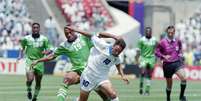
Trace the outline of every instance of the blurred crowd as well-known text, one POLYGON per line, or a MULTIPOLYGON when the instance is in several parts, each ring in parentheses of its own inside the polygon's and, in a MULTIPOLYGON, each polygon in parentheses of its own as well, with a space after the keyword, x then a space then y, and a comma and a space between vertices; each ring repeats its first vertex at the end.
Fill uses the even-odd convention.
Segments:
POLYGON ((96 32, 105 30, 110 27, 114 24, 111 16, 105 7, 102 3, 101 0, 56 0, 56 1, 67 21, 67 23, 72 24, 70 25, 76 26, 83 30, 98 31, 96 32))
MULTIPOLYGON (((23 0, 0 0, 0 51, 1 51, 12 49, 19 49, 19 41, 20 37, 31 33, 31 24, 32 20, 31 20, 27 11, 27 9, 25 5, 23 4, 23 0)), ((0 52, 1 53, 3 52, 0 52)))
POLYGON ((191 65, 201 65, 201 34, 201 7, 199 10, 195 12, 193 16, 188 19, 184 20, 182 20, 178 23, 176 25, 176 36, 181 40, 183 44, 183 48, 185 60, 186 64, 191 65))

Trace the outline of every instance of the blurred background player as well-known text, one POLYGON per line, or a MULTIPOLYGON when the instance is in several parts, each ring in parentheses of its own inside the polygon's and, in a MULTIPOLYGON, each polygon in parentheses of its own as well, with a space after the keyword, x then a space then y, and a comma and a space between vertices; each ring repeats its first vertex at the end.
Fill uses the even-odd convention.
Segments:
POLYGON ((34 66, 34 69, 31 68, 31 64, 33 61, 43 57, 51 52, 50 50, 51 46, 47 38, 44 36, 40 34, 40 27, 39 23, 33 23, 32 26, 32 34, 29 35, 22 38, 20 41, 22 48, 21 52, 19 56, 19 60, 20 59, 22 58, 22 54, 24 51, 26 62, 26 75, 27 79, 26 83, 27 87, 27 96, 29 100, 36 101, 41 87, 41 81, 43 76, 44 70, 44 63, 40 63, 34 66), (35 86, 35 90, 34 95, 32 100, 32 97, 31 86, 34 79, 35 78, 36 85, 35 86))
POLYGON ((171 96, 172 82, 173 82, 172 79, 173 74, 175 74, 180 78, 181 82, 180 87, 181 85, 180 98, 179 96, 180 101, 187 101, 186 97, 184 95, 185 90, 186 86, 186 72, 184 71, 184 67, 183 60, 184 62, 182 55, 182 45, 181 41, 177 39, 174 37, 175 33, 175 27, 173 26, 168 26, 166 30, 167 34, 167 37, 161 40, 157 46, 156 51, 155 53, 157 57, 158 57, 162 60, 163 64, 163 68, 164 76, 166 79, 167 87, 166 89, 167 101, 171 101, 170 94, 171 96))
POLYGON ((152 36, 152 31, 151 27, 146 27, 145 30, 145 36, 144 36, 139 40, 138 45, 137 54, 135 58, 136 58, 137 63, 141 70, 140 79, 140 88, 139 93, 142 94, 143 94, 143 88, 144 81, 144 77, 146 77, 146 84, 145 93, 144 93, 145 95, 149 95, 150 93, 151 78, 155 63, 156 63, 156 58, 154 54, 155 49, 157 44, 157 42, 156 38, 152 36))
MULTIPOLYGON (((76 84, 78 84, 80 81, 80 76, 85 67, 87 63, 88 58, 90 51, 90 50, 93 45, 88 37, 78 34, 79 33, 86 33, 88 32, 79 31, 71 28, 70 30, 67 25, 65 28, 64 26, 64 32, 67 39, 68 40, 64 42, 60 44, 60 45, 53 53, 46 57, 37 60, 31 65, 33 66, 37 64, 38 63, 52 60, 61 55, 65 55, 68 56, 73 66, 70 71, 68 71, 65 73, 63 83, 60 88, 57 95, 57 101, 65 101, 65 99, 67 95, 69 87, 70 86, 76 84)), ((102 97, 103 101, 109 101, 107 97, 102 92, 97 90, 96 92, 102 97)), ((100 33, 100 37, 109 37, 116 38, 116 36, 114 36, 108 33, 100 33)))
MULTIPOLYGON (((112 45, 111 45, 100 39, 97 35, 93 35, 88 33, 80 33, 90 38, 92 42, 94 47, 92 49, 90 53, 90 56, 87 64, 87 68, 82 72, 80 83, 81 81, 81 89, 80 94, 79 101, 87 101, 88 99, 89 94, 92 90, 96 90, 98 89, 100 90, 106 95, 110 98, 110 101, 119 101, 119 100, 115 91, 108 77, 108 73, 110 69, 113 65, 116 65, 118 71, 121 76, 122 80, 124 80, 127 84, 129 83, 127 78, 124 77, 123 71, 120 64, 119 54, 123 51, 126 46, 126 45, 123 39, 112 37, 112 38, 116 39, 115 43, 112 45)), ((79 30, 72 30, 79 32, 79 30)), ((69 29, 73 29, 71 28, 69 27, 69 29)))

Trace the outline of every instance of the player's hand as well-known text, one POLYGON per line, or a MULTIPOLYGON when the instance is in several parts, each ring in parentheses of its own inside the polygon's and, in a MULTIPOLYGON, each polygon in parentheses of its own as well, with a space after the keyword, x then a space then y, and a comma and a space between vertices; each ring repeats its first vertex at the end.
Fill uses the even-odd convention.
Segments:
POLYGON ((170 55, 166 55, 163 57, 167 60, 169 60, 171 56, 170 55))
POLYGON ((45 50, 41 52, 43 53, 42 54, 48 55, 49 54, 53 51, 49 50, 45 50))
POLYGON ((37 59, 36 61, 33 61, 31 65, 31 69, 35 68, 33 67, 38 63, 37 59))
POLYGON ((128 79, 126 77, 122 77, 122 80, 127 84, 129 84, 130 83, 128 79))
POLYGON ((19 62, 22 58, 19 58, 19 56, 16 61, 17 65, 19 62))
POLYGON ((71 27, 69 26, 68 26, 66 26, 67 29, 73 31, 75 30, 71 27))

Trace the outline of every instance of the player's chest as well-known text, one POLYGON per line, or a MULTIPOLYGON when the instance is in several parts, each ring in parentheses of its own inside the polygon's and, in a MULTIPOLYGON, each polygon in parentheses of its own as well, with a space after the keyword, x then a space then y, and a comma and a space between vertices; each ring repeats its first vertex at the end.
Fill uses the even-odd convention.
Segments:
POLYGON ((36 40, 32 39, 30 41, 29 39, 27 43, 28 47, 32 47, 36 48, 43 47, 44 43, 44 41, 43 40, 35 39, 36 40))
POLYGON ((143 46, 147 47, 151 47, 156 45, 156 41, 151 39, 149 40, 147 39, 143 41, 143 46))
POLYGON ((110 67, 114 65, 115 63, 116 65, 117 60, 118 59, 113 56, 102 55, 98 55, 94 58, 94 62, 95 61, 100 65, 106 67, 110 67))
POLYGON ((69 52, 76 52, 80 51, 86 47, 86 42, 83 40, 77 39, 76 41, 70 44, 67 44, 66 47, 67 48, 69 52))
POLYGON ((164 51, 166 51, 168 53, 179 51, 179 46, 177 42, 171 42, 173 43, 167 42, 166 42, 163 47, 164 51))

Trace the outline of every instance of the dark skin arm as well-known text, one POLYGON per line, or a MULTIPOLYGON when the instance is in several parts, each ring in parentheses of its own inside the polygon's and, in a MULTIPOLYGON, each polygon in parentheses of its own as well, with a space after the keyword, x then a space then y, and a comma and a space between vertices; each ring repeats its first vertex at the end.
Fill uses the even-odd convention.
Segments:
POLYGON ((57 55, 51 54, 47 56, 34 61, 31 65, 31 69, 32 68, 37 64, 40 62, 45 62, 53 60, 57 57, 55 56, 57 55))
MULTIPOLYGON (((104 38, 112 38, 116 40, 121 39, 121 37, 119 36, 114 35, 109 33, 101 32, 99 33, 99 37, 104 38)), ((68 29, 72 31, 77 32, 87 37, 92 37, 93 35, 85 31, 84 31, 70 27, 67 27, 68 29)))

